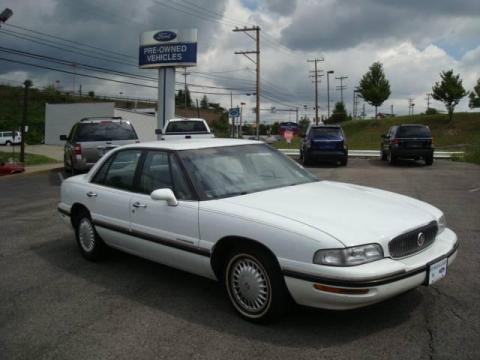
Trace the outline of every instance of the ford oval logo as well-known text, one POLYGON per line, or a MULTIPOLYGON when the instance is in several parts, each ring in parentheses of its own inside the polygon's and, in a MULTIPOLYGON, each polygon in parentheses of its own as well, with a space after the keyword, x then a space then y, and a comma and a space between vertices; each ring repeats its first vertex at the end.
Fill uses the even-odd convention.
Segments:
POLYGON ((170 31, 161 31, 154 34, 153 38, 158 41, 162 42, 166 41, 170 41, 176 38, 177 36, 178 35, 174 32, 170 31))

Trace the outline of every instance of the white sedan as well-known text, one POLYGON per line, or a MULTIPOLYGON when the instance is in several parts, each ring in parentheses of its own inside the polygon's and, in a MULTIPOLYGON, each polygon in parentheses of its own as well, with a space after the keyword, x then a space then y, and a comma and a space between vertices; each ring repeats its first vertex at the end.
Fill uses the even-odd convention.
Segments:
POLYGON ((170 266, 224 282, 228 297, 235 310, 243 317, 251 321, 264 322, 277 318, 285 311, 290 295, 297 304, 328 309, 350 309, 376 303, 421 285, 431 285, 446 275, 447 268, 456 257, 458 244, 456 234, 447 227, 442 212, 429 204, 398 194, 356 185, 320 180, 293 161, 267 145, 254 141, 227 139, 193 139, 127 145, 111 151, 94 166, 88 174, 71 177, 63 182, 58 209, 62 217, 70 222, 74 229, 79 248, 85 258, 95 261, 103 256, 108 246, 170 266))

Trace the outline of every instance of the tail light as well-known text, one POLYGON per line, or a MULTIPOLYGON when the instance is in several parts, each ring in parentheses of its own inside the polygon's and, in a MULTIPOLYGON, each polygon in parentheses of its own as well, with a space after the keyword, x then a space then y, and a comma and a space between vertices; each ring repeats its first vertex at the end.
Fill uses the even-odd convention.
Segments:
POLYGON ((74 151, 75 155, 81 155, 81 145, 79 144, 75 144, 74 147, 74 151))
POLYGON ((397 145, 400 143, 399 139, 393 139, 391 142, 392 144, 397 145))

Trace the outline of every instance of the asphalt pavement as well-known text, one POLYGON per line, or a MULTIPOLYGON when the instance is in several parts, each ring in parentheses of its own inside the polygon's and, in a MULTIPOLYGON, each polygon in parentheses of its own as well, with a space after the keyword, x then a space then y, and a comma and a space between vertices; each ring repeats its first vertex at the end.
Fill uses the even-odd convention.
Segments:
POLYGON ((399 166, 391 167, 377 159, 350 159, 347 167, 319 165, 310 169, 322 178, 372 186, 405 194, 433 204, 445 212, 448 224, 458 234, 460 241, 459 253, 446 278, 430 287, 422 287, 382 303, 358 310, 340 312, 294 307, 287 318, 273 325, 265 326, 253 325, 237 317, 230 307, 220 284, 145 260, 115 251, 104 262, 92 263, 81 258, 75 243, 73 231, 61 221, 56 211, 61 174, 58 170, 0 178, 0 359, 310 359, 480 359, 480 346, 480 165, 438 160, 430 168, 414 162, 404 162, 399 166))

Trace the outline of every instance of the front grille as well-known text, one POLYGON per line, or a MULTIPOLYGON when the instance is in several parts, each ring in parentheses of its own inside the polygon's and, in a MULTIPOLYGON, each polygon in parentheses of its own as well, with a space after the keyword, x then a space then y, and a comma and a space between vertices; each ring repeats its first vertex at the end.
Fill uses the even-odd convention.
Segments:
POLYGON ((427 247, 433 243, 435 239, 437 232, 438 228, 436 220, 432 222, 425 226, 416 229, 407 233, 398 236, 389 242, 388 246, 391 257, 396 258, 404 257, 415 253, 427 247), (423 234, 423 240, 420 235, 420 234, 423 234))

